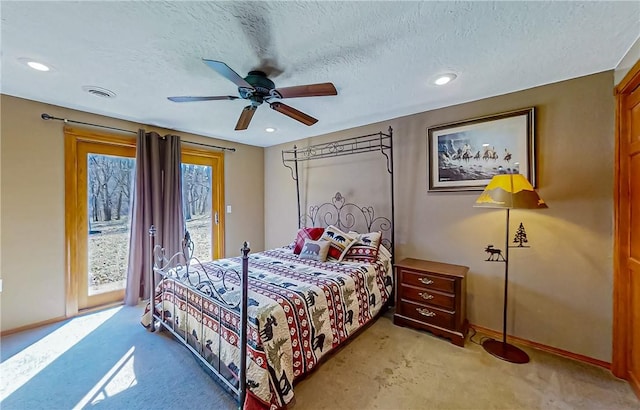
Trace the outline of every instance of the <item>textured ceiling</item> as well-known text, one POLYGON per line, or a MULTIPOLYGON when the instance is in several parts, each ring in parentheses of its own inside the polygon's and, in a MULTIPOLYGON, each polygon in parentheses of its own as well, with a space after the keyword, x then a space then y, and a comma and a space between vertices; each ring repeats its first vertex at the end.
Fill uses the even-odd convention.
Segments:
POLYGON ((640 34, 640 2, 220 2, 57 2, 1 2, 1 93, 118 118, 260 146, 266 146, 515 91, 614 68, 640 34), (255 68, 268 72, 277 87, 332 81, 336 86, 339 96, 286 99, 286 103, 319 119, 318 124, 308 127, 269 108, 266 104, 260 107, 247 131, 233 131, 246 100, 196 102, 178 104, 166 100, 169 95, 237 95, 237 87, 201 62, 203 58, 223 61, 243 76, 255 68), (116 92, 116 99, 99 98, 81 90, 84 85, 99 86, 116 92), (459 78, 445 87, 436 87, 430 83, 436 73, 455 72, 459 78), (52 65, 53 71, 43 73, 27 68, 22 57, 52 65), (278 130, 270 135, 263 130, 270 125, 278 130))

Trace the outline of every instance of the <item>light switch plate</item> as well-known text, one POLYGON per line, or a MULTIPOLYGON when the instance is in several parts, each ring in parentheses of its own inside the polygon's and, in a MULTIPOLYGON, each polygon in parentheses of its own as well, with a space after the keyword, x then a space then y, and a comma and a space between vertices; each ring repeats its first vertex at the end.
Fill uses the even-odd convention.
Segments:
POLYGON ((232 209, 231 205, 227 205, 226 210, 226 212, 230 214, 231 212, 232 214, 232 209))

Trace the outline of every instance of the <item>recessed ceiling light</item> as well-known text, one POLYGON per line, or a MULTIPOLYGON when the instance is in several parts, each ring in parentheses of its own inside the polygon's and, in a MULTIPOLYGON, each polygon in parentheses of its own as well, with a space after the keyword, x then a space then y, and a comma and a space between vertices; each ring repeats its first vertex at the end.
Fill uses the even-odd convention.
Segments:
POLYGON ((438 76, 434 81, 434 84, 439 85, 444 85, 456 79, 457 75, 452 73, 449 73, 438 76))
POLYGON ((33 69, 45 72, 50 70, 50 68, 46 65, 38 62, 32 61, 28 61, 26 64, 33 69))
POLYGON ((272 127, 269 127, 265 128, 265 131, 269 133, 272 133, 276 131, 276 129, 272 127))

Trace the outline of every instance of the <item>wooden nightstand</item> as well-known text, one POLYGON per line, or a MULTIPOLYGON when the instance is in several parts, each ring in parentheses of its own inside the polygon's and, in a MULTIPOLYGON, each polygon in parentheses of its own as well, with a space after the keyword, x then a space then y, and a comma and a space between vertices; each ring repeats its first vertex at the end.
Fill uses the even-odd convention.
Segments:
POLYGON ((397 284, 397 300, 396 311, 394 315, 394 324, 429 331, 436 335, 450 339, 452 343, 463 347, 468 329, 468 323, 466 317, 466 284, 465 277, 469 268, 464 266, 407 258, 395 264, 397 284))

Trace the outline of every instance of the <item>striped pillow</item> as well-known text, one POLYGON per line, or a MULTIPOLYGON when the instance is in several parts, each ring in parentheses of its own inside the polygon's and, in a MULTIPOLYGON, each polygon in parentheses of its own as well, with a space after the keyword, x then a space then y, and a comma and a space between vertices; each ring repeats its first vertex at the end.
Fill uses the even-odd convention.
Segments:
POLYGON ((333 225, 329 225, 325 230, 321 237, 322 240, 331 242, 328 254, 328 260, 341 261, 348 250, 356 241, 356 237, 342 231, 333 225))
POLYGON ((378 257, 378 252, 382 237, 381 236, 381 232, 373 232, 369 233, 361 234, 357 236, 356 241, 347 251, 343 260, 346 262, 371 263, 375 262, 378 257))

